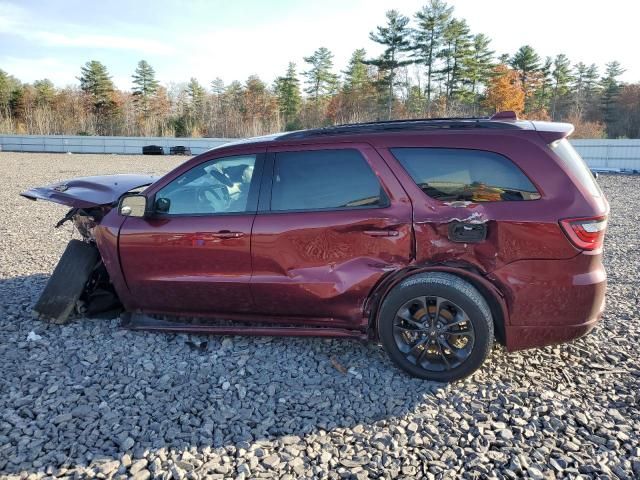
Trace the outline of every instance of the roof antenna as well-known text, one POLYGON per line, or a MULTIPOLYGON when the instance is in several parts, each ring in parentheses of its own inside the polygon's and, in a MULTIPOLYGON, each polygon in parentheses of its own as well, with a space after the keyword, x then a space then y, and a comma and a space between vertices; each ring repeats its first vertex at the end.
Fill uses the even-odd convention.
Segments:
POLYGON ((516 121, 518 120, 517 115, 515 111, 501 111, 494 114, 494 115, 490 117, 490 120, 503 120, 516 121))

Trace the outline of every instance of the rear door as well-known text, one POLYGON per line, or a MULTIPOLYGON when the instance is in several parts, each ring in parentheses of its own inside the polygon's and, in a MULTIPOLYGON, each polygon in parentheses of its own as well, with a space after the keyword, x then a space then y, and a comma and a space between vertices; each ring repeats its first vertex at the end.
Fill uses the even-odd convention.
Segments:
POLYGON ((169 209, 165 212, 156 211, 143 218, 127 217, 120 230, 119 247, 122 268, 128 286, 137 307, 144 311, 203 315, 250 312, 253 307, 249 287, 251 272, 251 257, 250 248, 251 230, 256 211, 264 154, 250 151, 202 161, 162 185, 154 186, 148 197, 156 205, 169 201, 169 209))
POLYGON ((254 222, 252 241, 253 274, 251 281, 251 290, 256 306, 256 313, 300 318, 310 324, 329 323, 334 326, 361 326, 364 322, 363 305, 373 286, 387 272, 407 264, 410 260, 412 249, 411 220, 411 204, 406 194, 383 160, 371 146, 364 144, 340 143, 335 145, 275 147, 269 148, 257 217, 254 222))

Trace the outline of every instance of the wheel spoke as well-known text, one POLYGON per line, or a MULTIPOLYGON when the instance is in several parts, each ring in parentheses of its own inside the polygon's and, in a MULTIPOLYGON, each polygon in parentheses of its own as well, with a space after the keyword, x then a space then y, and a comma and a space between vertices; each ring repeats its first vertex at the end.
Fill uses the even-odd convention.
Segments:
POLYGON ((438 322, 438 321, 440 317, 442 306, 445 301, 446 300, 441 297, 435 297, 436 301, 436 310, 433 319, 434 322, 438 322))
MULTIPOLYGON (((444 361, 447 370, 451 369, 451 365, 449 361, 446 356, 446 354, 443 348, 442 342, 439 339, 437 344, 438 350, 438 352, 440 356, 444 361)), ((450 347, 449 350, 451 351, 450 347)))

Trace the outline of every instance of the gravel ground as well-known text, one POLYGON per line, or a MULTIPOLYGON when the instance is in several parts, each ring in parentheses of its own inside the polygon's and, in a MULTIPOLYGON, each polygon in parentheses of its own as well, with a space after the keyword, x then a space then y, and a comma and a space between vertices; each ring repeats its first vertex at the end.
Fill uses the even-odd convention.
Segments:
POLYGON ((4 478, 72 477, 123 478, 521 478, 640 478, 640 369, 637 352, 640 339, 639 177, 603 176, 599 179, 612 204, 612 218, 607 240, 606 261, 610 281, 607 312, 595 332, 568 345, 508 354, 498 347, 474 378, 447 387, 410 378, 394 367, 379 347, 341 340, 188 336, 119 331, 117 320, 82 320, 63 327, 32 320, 30 310, 71 235, 70 229, 52 229, 66 208, 43 202, 30 202, 17 194, 26 188, 80 175, 123 172, 164 172, 185 158, 127 156, 22 154, 0 153, 3 187, 0 194, 0 474, 4 478))

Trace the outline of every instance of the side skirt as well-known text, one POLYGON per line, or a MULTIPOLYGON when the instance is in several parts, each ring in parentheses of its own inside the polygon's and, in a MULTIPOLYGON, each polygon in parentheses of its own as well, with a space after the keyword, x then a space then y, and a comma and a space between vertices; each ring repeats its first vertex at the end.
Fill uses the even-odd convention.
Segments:
POLYGON ((359 331, 338 328, 322 327, 278 326, 228 325, 203 324, 163 320, 139 313, 126 312, 121 315, 122 322, 121 326, 130 330, 139 331, 176 332, 221 335, 281 336, 308 337, 347 338, 363 341, 367 341, 367 334, 359 331))

